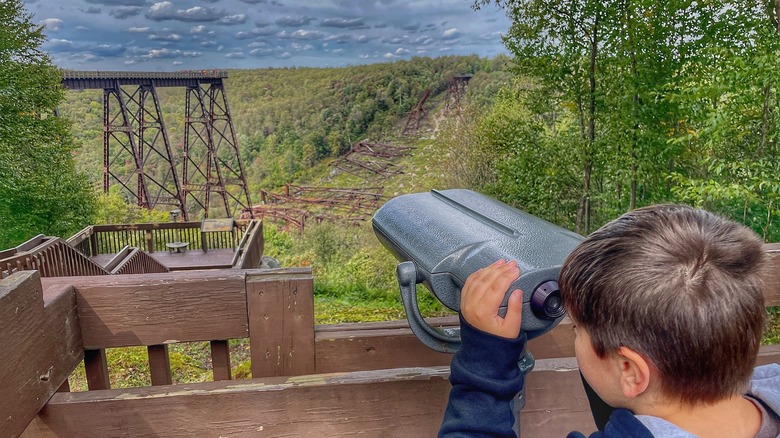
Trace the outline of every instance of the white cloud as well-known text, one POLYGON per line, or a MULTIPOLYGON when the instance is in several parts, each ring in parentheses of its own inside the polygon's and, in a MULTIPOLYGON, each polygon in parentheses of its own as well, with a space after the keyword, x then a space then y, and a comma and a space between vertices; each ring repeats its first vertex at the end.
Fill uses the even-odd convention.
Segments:
POLYGON ((226 16, 220 19, 217 23, 228 25, 233 25, 245 23, 248 17, 244 14, 238 14, 236 15, 232 15, 226 16))
POLYGON ((395 55, 391 53, 387 52, 389 53, 386 53, 382 56, 386 59, 390 59, 395 58, 395 55))
POLYGON ((321 26, 325 27, 344 28, 365 27, 363 20, 358 18, 354 19, 332 18, 322 20, 321 26))
POLYGON ((162 49, 155 49, 149 50, 147 54, 141 56, 143 58, 153 59, 166 58, 196 57, 202 56, 202 52, 187 51, 175 50, 171 50, 167 48, 162 49))
POLYGON ((217 10, 211 7, 203 7, 197 6, 187 9, 176 9, 173 3, 169 1, 164 1, 153 4, 145 14, 146 18, 157 21, 170 20, 174 20, 188 22, 199 22, 216 21, 228 15, 224 10, 217 10))
POLYGON ((174 33, 170 33, 172 34, 150 34, 147 38, 151 40, 162 41, 167 41, 174 42, 179 41, 183 38, 182 37, 181 35, 174 33))
POLYGON ((461 35, 460 31, 456 28, 450 28, 441 33, 442 38, 447 39, 452 39, 460 37, 461 35))
POLYGON ((128 32, 135 33, 147 33, 151 30, 150 29, 149 27, 131 27, 127 29, 128 32))
POLYGON ((406 54, 410 53, 409 50, 402 48, 399 47, 395 52, 395 55, 401 56, 406 54))
POLYGON ((276 20, 275 23, 280 26, 289 27, 295 27, 304 26, 309 24, 316 19, 315 18, 306 16, 297 18, 294 18, 289 16, 285 16, 276 20))
POLYGON ((278 33, 277 36, 281 38, 300 39, 307 40, 318 39, 323 37, 323 33, 316 31, 308 31, 301 29, 291 33, 284 31, 278 33))
POLYGON ((68 48, 73 46, 73 42, 69 40, 63 39, 49 39, 48 42, 47 47, 50 48, 68 48))
POLYGON ((38 23, 44 26, 45 26, 47 30, 53 31, 57 31, 61 29, 63 22, 61 19, 55 18, 50 18, 39 21, 41 22, 38 23))

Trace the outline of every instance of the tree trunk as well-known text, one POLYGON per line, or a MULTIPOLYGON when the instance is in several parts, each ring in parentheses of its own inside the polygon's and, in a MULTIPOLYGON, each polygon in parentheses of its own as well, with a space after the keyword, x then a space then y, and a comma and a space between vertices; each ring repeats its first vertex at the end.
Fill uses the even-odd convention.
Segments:
POLYGON ((589 73, 589 82, 590 86, 589 93, 589 128, 586 154, 584 166, 584 225, 585 233, 589 234, 591 230, 591 206, 590 201, 592 164, 592 157, 596 136, 595 130, 596 122, 596 67, 598 48, 599 13, 597 10, 593 25, 591 40, 591 47, 589 73))

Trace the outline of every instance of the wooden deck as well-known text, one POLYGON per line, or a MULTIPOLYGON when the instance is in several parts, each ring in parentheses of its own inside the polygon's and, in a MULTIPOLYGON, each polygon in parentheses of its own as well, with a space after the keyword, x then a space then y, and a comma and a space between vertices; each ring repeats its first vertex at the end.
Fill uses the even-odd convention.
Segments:
MULTIPOLYGON (((205 253, 200 249, 194 249, 179 253, 164 252, 158 251, 148 254, 172 271, 187 270, 216 269, 225 269, 233 267, 231 265, 234 253, 232 249, 212 249, 205 253)), ((93 261, 101 266, 105 267, 115 254, 102 254, 91 257, 93 261)))

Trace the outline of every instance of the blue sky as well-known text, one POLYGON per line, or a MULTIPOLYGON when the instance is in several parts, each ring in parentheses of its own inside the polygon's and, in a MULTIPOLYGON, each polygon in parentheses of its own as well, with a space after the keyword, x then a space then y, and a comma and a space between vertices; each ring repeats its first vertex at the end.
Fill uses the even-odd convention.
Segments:
POLYGON ((414 56, 434 57, 457 54, 490 57, 507 52, 500 40, 511 24, 502 11, 490 5, 474 12, 470 0, 323 0, 316 1, 260 0, 31 0, 24 2, 28 11, 34 14, 33 21, 46 26, 47 41, 43 48, 50 53, 55 64, 63 68, 83 70, 122 70, 159 71, 220 68, 311 67, 334 67, 408 59, 414 56))

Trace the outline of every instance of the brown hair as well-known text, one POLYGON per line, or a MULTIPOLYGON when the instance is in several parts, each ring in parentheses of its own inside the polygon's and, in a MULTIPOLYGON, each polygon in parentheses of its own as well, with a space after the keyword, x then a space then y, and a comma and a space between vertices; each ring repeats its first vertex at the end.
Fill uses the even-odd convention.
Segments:
POLYGON ((603 357, 623 346, 633 349, 651 362, 661 373, 660 390, 667 396, 689 403, 711 402, 743 392, 752 372, 761 339, 766 317, 762 293, 761 274, 766 256, 760 239, 746 227, 704 211, 681 205, 658 205, 632 211, 609 223, 592 234, 569 255, 560 273, 559 284, 564 304, 574 321, 588 332, 597 356, 603 357))

